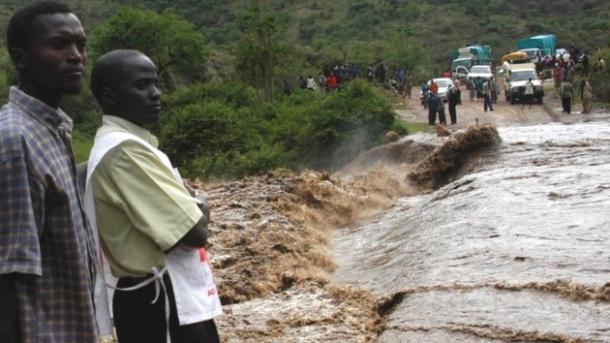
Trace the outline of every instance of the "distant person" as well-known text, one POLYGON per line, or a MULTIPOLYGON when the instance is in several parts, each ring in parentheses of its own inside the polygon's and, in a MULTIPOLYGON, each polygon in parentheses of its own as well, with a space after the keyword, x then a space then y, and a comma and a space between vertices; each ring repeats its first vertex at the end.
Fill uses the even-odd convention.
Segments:
POLYGON ((307 82, 305 78, 302 75, 298 75, 298 84, 300 89, 306 89, 307 87, 307 82))
POLYGON ((474 82, 472 79, 468 79, 466 82, 466 87, 469 93, 469 96, 470 102, 473 102, 475 98, 475 91, 476 93, 474 82))
POLYGON ((219 337, 213 318, 222 312, 217 290, 208 263, 207 254, 204 248, 207 244, 209 211, 202 197, 192 190, 187 189, 182 179, 165 154, 157 148, 158 140, 146 127, 157 124, 161 110, 158 71, 153 62, 142 53, 132 50, 115 50, 101 56, 94 65, 91 78, 91 89, 103 112, 102 126, 98 129, 88 162, 88 172, 85 196, 87 213, 98 230, 102 247, 113 275, 118 279, 112 302, 114 319, 118 341, 122 343, 169 343, 190 343, 194 342, 219 343, 219 337))
POLYGON ((526 103, 530 106, 528 107, 531 108, 531 104, 533 100, 534 94, 534 86, 532 80, 532 78, 529 78, 527 82, 526 82, 524 86, 524 90, 522 102, 522 107, 523 109, 526 103))
POLYGON ((7 25, 6 42, 10 57, 18 75, 18 85, 10 88, 7 102, 0 111, 0 343, 98 343, 98 331, 94 301, 95 280, 100 274, 96 235, 86 219, 82 210, 84 206, 76 179, 72 143, 73 120, 59 107, 64 95, 81 93, 86 61, 86 35, 80 20, 67 5, 54 2, 33 2, 14 13, 7 25))
POLYGON ((444 103, 442 98, 437 94, 431 92, 429 96, 428 113, 428 122, 430 126, 435 125, 437 114, 440 124, 446 125, 446 118, 444 108, 444 103))
POLYGON ((582 57, 582 65, 581 76, 585 77, 584 76, 589 72, 589 57, 588 52, 585 51, 585 52, 582 57))
POLYGON ((474 87, 476 95, 477 102, 481 101, 483 99, 484 93, 483 95, 483 90, 484 80, 481 78, 477 78, 479 77, 475 78, 474 77, 473 83, 474 81, 474 87))
POLYGON ((306 87, 308 90, 315 91, 317 90, 317 85, 315 79, 311 76, 313 75, 309 75, 309 76, 306 82, 306 87))
POLYGON ((369 82, 373 82, 374 78, 374 70, 373 66, 369 64, 367 67, 367 79, 369 82))
POLYGON ((605 71, 606 69, 606 63, 604 59, 600 56, 598 59, 598 70, 601 71, 605 71))
POLYGON ((491 97, 492 91, 494 91, 491 84, 491 79, 488 79, 483 85, 483 96, 484 108, 484 112, 491 111, 493 111, 493 109, 491 97))
POLYGON ((554 87, 556 94, 560 93, 561 82, 562 78, 562 68, 560 64, 561 63, 555 63, 554 67, 553 68, 553 73, 554 87))
POLYGON ((585 114, 591 113, 591 103, 593 98, 593 94, 592 87, 589 81, 587 80, 582 80, 581 85, 581 99, 582 101, 583 109, 582 113, 585 114))
POLYGON ((573 89, 571 83, 567 80, 563 80, 561 86, 561 98, 562 102, 563 112, 569 114, 571 113, 571 105, 573 94, 573 89))
POLYGON ((455 85, 453 85, 449 88, 448 95, 448 104, 450 120, 452 125, 455 125, 457 121, 457 112, 456 108, 459 103, 460 92, 459 88, 455 85))
POLYGON ((326 91, 328 92, 332 92, 336 90, 337 88, 337 79, 334 73, 331 72, 326 78, 326 91))
POLYGON ((291 83, 287 80, 285 79, 283 82, 283 91, 286 96, 288 96, 293 92, 293 88, 291 83))
POLYGON ((498 95, 497 88, 498 88, 494 77, 493 79, 493 77, 489 79, 490 87, 491 101, 494 105, 497 101, 497 97, 498 95))
POLYGON ((424 108, 428 108, 429 103, 430 89, 427 81, 424 81, 424 82, 421 87, 422 97, 422 104, 424 108))
POLYGON ((380 84, 384 84, 385 83, 386 75, 386 71, 385 67, 383 63, 379 63, 375 71, 375 75, 377 80, 380 84))
POLYGON ((438 84, 433 80, 435 79, 431 79, 430 82, 429 89, 430 87, 430 93, 435 94, 435 95, 438 94, 438 90, 439 90, 438 84))

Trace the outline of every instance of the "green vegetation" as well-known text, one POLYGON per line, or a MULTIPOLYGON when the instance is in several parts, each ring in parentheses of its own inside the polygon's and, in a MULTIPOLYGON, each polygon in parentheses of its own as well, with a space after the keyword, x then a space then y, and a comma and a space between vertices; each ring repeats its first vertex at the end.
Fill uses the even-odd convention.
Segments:
POLYGON ((251 87, 237 84, 221 84, 211 83, 184 89, 164 98, 164 104, 167 109, 159 125, 161 145, 187 175, 208 178, 239 177, 278 168, 334 168, 349 162, 356 154, 380 142, 384 133, 395 125, 393 112, 388 101, 366 82, 359 79, 342 91, 328 95, 304 90, 272 102, 261 101, 251 87))
MULTIPOLYGON (((380 142, 386 130, 391 129, 401 133, 421 131, 427 128, 395 119, 390 104, 393 98, 374 86, 358 80, 340 92, 327 95, 316 92, 297 91, 288 97, 278 92, 284 79, 295 84, 297 75, 318 77, 324 68, 343 62, 355 63, 362 77, 368 64, 383 61, 390 75, 398 67, 406 68, 412 84, 420 84, 422 80, 449 68, 452 50, 472 42, 491 45, 495 59, 514 49, 517 39, 540 33, 556 33, 560 47, 576 46, 594 53, 591 62, 592 68, 600 55, 610 62, 608 34, 610 2, 598 0, 575 2, 568 0, 515 1, 501 0, 436 0, 427 2, 387 0, 288 1, 284 0, 66 0, 79 15, 90 38, 90 55, 93 59, 112 49, 123 48, 138 49, 151 56, 162 72, 163 102, 166 110, 155 130, 168 154, 191 176, 210 178, 239 177, 276 168, 332 168, 342 165, 360 151, 380 142)), ((75 120, 74 148, 78 161, 85 159, 101 115, 89 89, 79 96, 66 98, 62 106, 75 120)), ((0 100, 5 101, 9 85, 15 84, 16 76, 5 49, 0 49, 0 100)), ((592 74, 593 87, 600 101, 610 102, 610 69, 592 74)), ((0 27, 3 31, 12 12, 30 1, 9 0, 0 5, 0 27)))

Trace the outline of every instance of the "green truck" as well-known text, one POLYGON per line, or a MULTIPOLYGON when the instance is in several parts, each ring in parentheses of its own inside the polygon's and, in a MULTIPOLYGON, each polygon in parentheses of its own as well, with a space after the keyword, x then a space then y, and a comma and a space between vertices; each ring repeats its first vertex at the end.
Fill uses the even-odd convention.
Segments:
POLYGON ((534 58, 537 50, 540 50, 541 59, 548 55, 549 56, 555 56, 556 52, 557 39, 555 34, 541 34, 522 39, 517 42, 517 50, 526 52, 530 58, 534 58))
POLYGON ((473 45, 466 46, 455 50, 453 54, 453 58, 451 67, 452 77, 455 78, 465 79, 468 72, 472 66, 485 64, 488 65, 492 63, 491 47, 486 45, 473 44, 473 45))

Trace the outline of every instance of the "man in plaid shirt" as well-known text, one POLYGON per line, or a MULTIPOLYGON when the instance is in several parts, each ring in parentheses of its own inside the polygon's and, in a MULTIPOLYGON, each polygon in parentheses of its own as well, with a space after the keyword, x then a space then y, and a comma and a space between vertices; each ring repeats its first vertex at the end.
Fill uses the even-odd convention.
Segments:
POLYGON ((0 111, 0 342, 5 343, 93 343, 97 341, 97 331, 93 301, 93 289, 98 255, 95 238, 85 219, 77 184, 71 145, 72 120, 58 107, 63 95, 80 93, 86 56, 85 49, 86 37, 80 21, 65 5, 38 1, 19 11, 11 18, 7 31, 7 45, 13 62, 19 73, 19 86, 10 88, 9 102, 0 111))

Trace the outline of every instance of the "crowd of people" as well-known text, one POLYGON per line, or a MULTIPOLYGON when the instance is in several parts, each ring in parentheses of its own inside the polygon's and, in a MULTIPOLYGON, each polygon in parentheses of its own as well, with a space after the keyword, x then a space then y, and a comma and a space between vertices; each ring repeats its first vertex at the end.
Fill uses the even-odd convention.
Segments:
MULTIPOLYGON (((314 91, 321 91, 328 93, 340 90, 349 82, 361 76, 360 70, 357 64, 348 62, 325 67, 316 79, 311 74, 306 78, 302 75, 297 76, 295 83, 299 89, 314 91)), ((401 95, 411 96, 411 88, 408 83, 407 72, 405 68, 396 68, 390 77, 387 76, 388 69, 382 61, 376 63, 367 65, 365 78, 370 82, 378 84, 401 95)), ((295 89, 292 82, 284 78, 282 87, 284 95, 289 95, 293 93, 295 89)))

